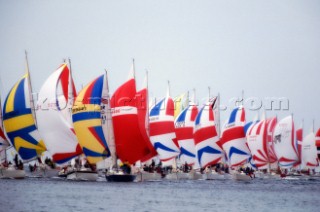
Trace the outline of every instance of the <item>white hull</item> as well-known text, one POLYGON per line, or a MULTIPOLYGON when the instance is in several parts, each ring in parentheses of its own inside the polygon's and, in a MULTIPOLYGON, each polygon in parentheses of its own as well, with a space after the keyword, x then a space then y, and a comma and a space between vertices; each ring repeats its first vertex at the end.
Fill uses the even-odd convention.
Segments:
POLYGON ((137 182, 148 181, 157 181, 162 180, 162 178, 161 174, 157 173, 152 173, 146 172, 142 171, 144 172, 137 173, 136 180, 137 182))
POLYGON ((36 171, 32 172, 28 172, 27 176, 31 178, 46 178, 57 177, 58 175, 59 170, 55 169, 37 169, 36 171))
POLYGON ((192 172, 192 170, 189 174, 190 180, 204 180, 205 179, 205 175, 200 173, 201 172, 192 172))
POLYGON ((214 172, 210 172, 205 174, 206 178, 206 180, 222 180, 226 179, 225 174, 221 174, 214 172))
POLYGON ((174 172, 172 173, 168 173, 165 177, 165 179, 170 180, 188 180, 189 178, 189 173, 178 172, 174 172))
POLYGON ((98 173, 97 172, 83 171, 73 171, 67 174, 67 180, 71 180, 84 181, 97 181, 98 177, 98 173))
POLYGON ((26 174, 24 170, 8 169, 1 169, 0 172, 0 178, 18 179, 22 179, 25 178, 26 174))
POLYGON ((253 179, 254 178, 252 178, 248 175, 244 174, 246 173, 240 172, 242 173, 236 172, 234 172, 230 175, 232 175, 232 179, 240 181, 249 181, 253 179))

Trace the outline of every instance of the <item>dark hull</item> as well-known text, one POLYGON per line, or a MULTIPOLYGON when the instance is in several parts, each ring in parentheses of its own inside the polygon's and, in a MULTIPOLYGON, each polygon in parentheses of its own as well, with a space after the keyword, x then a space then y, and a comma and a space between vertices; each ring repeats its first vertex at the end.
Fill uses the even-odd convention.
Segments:
POLYGON ((106 177, 107 181, 112 182, 133 182, 135 180, 136 176, 137 175, 123 174, 113 174, 109 175, 106 175, 106 177))

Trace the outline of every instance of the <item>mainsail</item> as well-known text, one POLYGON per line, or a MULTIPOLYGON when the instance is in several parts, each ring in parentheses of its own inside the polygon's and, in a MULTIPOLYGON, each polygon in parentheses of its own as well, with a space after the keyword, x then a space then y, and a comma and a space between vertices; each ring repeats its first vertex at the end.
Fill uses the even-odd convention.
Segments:
POLYGON ((4 127, 7 134, 9 140, 22 159, 25 161, 34 159, 46 150, 45 144, 41 138, 37 128, 32 110, 31 106, 33 103, 31 96, 31 89, 30 84, 29 73, 27 73, 16 83, 10 91, 4 103, 3 113, 4 127))
POLYGON ((236 108, 232 111, 228 121, 225 126, 222 134, 221 143, 227 155, 228 160, 231 167, 235 167, 240 166, 246 163, 251 156, 251 155, 246 143, 244 128, 245 122, 245 113, 244 108, 241 106, 236 108))
POLYGON ((294 140, 294 136, 295 132, 294 129, 294 125, 292 116, 288 116, 279 121, 275 127, 273 136, 274 146, 275 152, 278 159, 279 166, 285 168, 290 168, 296 164, 299 160, 298 154, 296 148, 294 140))
POLYGON ((81 90, 77 97, 74 105, 72 109, 72 117, 74 125, 74 129, 84 154, 85 154, 87 159, 90 164, 95 164, 98 162, 103 160, 111 155, 108 146, 103 130, 102 125, 101 114, 102 100, 103 90, 107 88, 106 77, 102 75, 91 82, 81 90))
POLYGON ((37 104, 38 108, 37 112, 38 128, 41 135, 45 142, 47 148, 56 163, 61 164, 68 162, 73 158, 82 153, 81 147, 79 146, 78 141, 74 132, 71 116, 71 110, 76 93, 70 71, 66 63, 64 63, 55 71, 50 75, 41 88, 38 97, 38 102, 37 104))
POLYGON ((317 152, 318 158, 320 161, 320 127, 317 131, 315 137, 316 135, 316 142, 317 152))
POLYGON ((201 167, 204 168, 207 166, 216 164, 221 160, 224 155, 223 151, 220 145, 219 136, 216 128, 214 112, 213 108, 214 108, 217 98, 212 98, 202 107, 197 115, 195 122, 194 137, 198 160, 201 167))

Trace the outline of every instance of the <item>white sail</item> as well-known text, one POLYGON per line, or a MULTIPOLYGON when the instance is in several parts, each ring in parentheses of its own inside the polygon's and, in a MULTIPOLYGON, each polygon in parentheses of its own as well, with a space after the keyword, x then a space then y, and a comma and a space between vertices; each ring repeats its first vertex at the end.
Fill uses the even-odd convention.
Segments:
POLYGON ((56 163, 62 164, 67 162, 81 153, 76 136, 73 131, 73 127, 70 116, 72 105, 69 100, 74 98, 69 96, 70 92, 68 90, 72 82, 67 64, 62 64, 45 82, 41 88, 39 94, 37 115, 39 132, 43 138, 48 150, 56 163))
POLYGON ((279 121, 276 126, 274 130, 273 138, 274 146, 275 153, 278 159, 279 166, 285 168, 290 168, 296 164, 299 160, 298 154, 295 146, 294 139, 294 134, 295 134, 293 121, 292 116, 288 116, 279 121))
POLYGON ((315 138, 315 134, 312 132, 311 132, 303 139, 301 153, 302 164, 302 168, 314 168, 318 166, 317 148, 316 145, 315 138))

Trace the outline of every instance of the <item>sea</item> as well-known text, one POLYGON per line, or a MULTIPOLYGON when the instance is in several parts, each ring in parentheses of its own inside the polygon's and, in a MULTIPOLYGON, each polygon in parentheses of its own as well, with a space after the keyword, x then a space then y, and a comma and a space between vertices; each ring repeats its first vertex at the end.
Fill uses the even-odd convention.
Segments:
POLYGON ((78 212, 113 211, 117 212, 138 211, 146 212, 149 211, 190 211, 194 212, 199 211, 217 211, 221 212, 228 211, 245 211, 286 212, 302 211, 305 212, 315 212, 320 211, 320 180, 311 180, 293 179, 289 180, 281 179, 256 179, 246 182, 230 180, 192 180, 143 182, 125 183, 115 183, 107 182, 101 178, 98 182, 75 181, 68 181, 64 179, 54 178, 28 178, 21 180, 0 179, 0 212, 64 212, 74 211, 78 212))

